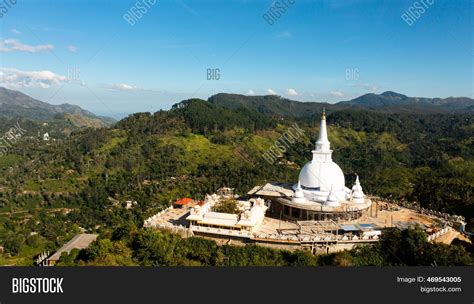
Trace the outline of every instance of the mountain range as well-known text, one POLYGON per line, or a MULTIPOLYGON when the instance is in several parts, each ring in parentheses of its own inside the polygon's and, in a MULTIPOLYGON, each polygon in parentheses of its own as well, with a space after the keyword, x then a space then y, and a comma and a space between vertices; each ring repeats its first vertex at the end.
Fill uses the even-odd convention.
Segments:
POLYGON ((388 91, 381 94, 366 94, 348 101, 339 102, 338 105, 359 107, 382 110, 382 111, 395 113, 400 112, 411 113, 409 112, 424 113, 474 113, 474 100, 466 97, 432 98, 414 97, 409 97, 405 95, 390 91, 388 91))
POLYGON ((395 92, 388 91, 381 94, 369 93, 348 101, 342 101, 334 104, 313 102, 301 102, 292 100, 275 95, 259 96, 250 96, 235 94, 218 93, 207 100, 211 103, 232 109, 244 108, 248 110, 258 111, 263 114, 299 118, 308 117, 321 112, 323 108, 333 111, 354 108, 391 114, 392 113, 434 114, 441 113, 474 113, 474 100, 466 97, 432 98, 409 97, 395 92))
POLYGON ((53 105, 33 98, 18 91, 12 90, 6 88, 0 87, 0 117, 9 118, 15 118, 19 117, 37 121, 42 120, 49 120, 55 118, 62 118, 71 122, 78 127, 102 127, 107 126, 113 123, 114 119, 106 117, 98 116, 78 106, 69 104, 53 105))
MULTIPOLYGON (((246 115, 251 112, 258 113, 268 116, 276 116, 298 118, 310 117, 320 113, 324 107, 329 111, 333 111, 349 109, 362 109, 387 114, 402 113, 425 114, 474 114, 474 99, 466 97, 433 98, 411 97, 395 92, 388 91, 381 94, 369 93, 347 101, 341 101, 333 104, 317 102, 301 102, 275 95, 257 96, 251 96, 235 94, 221 93, 209 97, 207 101, 215 106, 235 110, 245 111, 246 115)), ((109 126, 115 122, 113 118, 98 116, 78 106, 69 104, 53 105, 33 98, 18 91, 0 87, 0 117, 9 118, 19 117, 36 121, 49 120, 54 118, 67 120, 77 127, 100 127, 109 126)), ((186 102, 177 103, 173 108, 186 102)))

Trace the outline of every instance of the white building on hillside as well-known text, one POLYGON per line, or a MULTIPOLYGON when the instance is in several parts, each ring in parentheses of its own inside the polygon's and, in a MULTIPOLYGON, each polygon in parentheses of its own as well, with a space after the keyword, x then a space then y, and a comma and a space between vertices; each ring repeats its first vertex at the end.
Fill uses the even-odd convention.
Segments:
POLYGON ((252 237, 253 232, 262 224, 267 207, 262 199, 258 198, 251 199, 247 201, 238 200, 237 202, 239 211, 238 214, 232 214, 212 211, 214 206, 223 198, 218 195, 214 194, 206 196, 204 204, 194 206, 191 210, 189 215, 186 219, 189 223, 190 229, 194 232, 209 234, 216 234, 226 236, 246 237, 247 238, 252 237))

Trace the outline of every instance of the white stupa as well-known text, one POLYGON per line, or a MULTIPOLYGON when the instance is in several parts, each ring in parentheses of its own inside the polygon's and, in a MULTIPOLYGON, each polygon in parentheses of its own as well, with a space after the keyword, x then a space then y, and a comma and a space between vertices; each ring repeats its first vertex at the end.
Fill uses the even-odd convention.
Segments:
POLYGON ((338 207, 344 201, 350 201, 352 196, 353 202, 364 202, 364 195, 358 177, 352 191, 345 186, 345 178, 342 170, 336 163, 332 161, 332 152, 328 138, 326 122, 326 116, 323 109, 318 140, 316 141, 315 150, 312 151, 313 155, 313 159, 303 167, 299 175, 299 180, 297 184, 293 186, 295 194, 292 200, 295 204, 303 202, 308 203, 315 202, 330 207, 338 207))
POLYGON ((301 187, 300 182, 298 182, 296 186, 294 195, 292 201, 298 203, 303 203, 307 200, 306 199, 304 195, 303 191, 301 187))
POLYGON ((336 207, 340 206, 340 202, 338 198, 334 195, 332 188, 331 189, 328 196, 327 197, 325 203, 326 206, 335 207, 336 207))
POLYGON ((345 177, 340 167, 332 160, 332 156, 326 123, 326 116, 323 110, 319 136, 315 144, 315 148, 312 152, 313 158, 301 169, 297 184, 289 184, 278 182, 271 182, 264 185, 254 187, 248 194, 272 201, 275 212, 287 218, 306 221, 351 220, 361 217, 371 207, 372 201, 364 194, 358 175, 351 189, 345 186, 345 177))
POLYGON ((352 192, 351 197, 352 195, 352 201, 355 203, 364 203, 365 200, 363 191, 359 181, 359 177, 357 175, 356 181, 352 188, 352 192))

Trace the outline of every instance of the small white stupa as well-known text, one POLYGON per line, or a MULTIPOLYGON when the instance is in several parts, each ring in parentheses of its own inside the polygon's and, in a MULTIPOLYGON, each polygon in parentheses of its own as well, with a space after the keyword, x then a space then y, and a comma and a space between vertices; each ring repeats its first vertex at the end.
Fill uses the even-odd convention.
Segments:
POLYGON ((361 184, 360 184, 359 180, 359 176, 357 176, 356 179, 355 183, 352 188, 352 201, 356 203, 364 203, 365 201, 364 195, 361 184))
POLYGON ((340 206, 340 203, 338 198, 334 195, 333 190, 331 185, 331 188, 329 194, 326 199, 325 204, 327 206, 333 207, 337 207, 340 206))
POLYGON ((302 189, 299 180, 296 186, 294 195, 292 199, 293 202, 298 203, 304 203, 306 200, 302 189))

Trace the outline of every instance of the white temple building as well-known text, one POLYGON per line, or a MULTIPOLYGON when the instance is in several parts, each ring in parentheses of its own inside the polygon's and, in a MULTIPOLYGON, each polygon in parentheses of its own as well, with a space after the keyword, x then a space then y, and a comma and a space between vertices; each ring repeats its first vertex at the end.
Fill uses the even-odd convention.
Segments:
POLYGON ((350 212, 359 215, 361 211, 370 207, 372 202, 364 195, 358 176, 356 178, 355 184, 350 188, 346 187, 345 178, 342 170, 332 159, 332 153, 331 146, 328 135, 325 112, 323 110, 320 126, 319 136, 315 144, 315 148, 312 152, 312 159, 301 169, 298 182, 288 188, 285 184, 279 183, 269 183, 262 187, 256 187, 249 192, 249 195, 259 196, 274 201, 280 205, 282 213, 287 217, 299 219, 315 219, 344 217, 344 213, 350 212), (291 190, 289 194, 287 190, 291 190))
POLYGON ((224 196, 214 194, 210 195, 206 195, 205 202, 201 205, 197 205, 191 208, 190 213, 186 220, 189 224, 189 229, 194 232, 227 236, 243 237, 250 238, 263 222, 267 208, 264 201, 259 198, 255 198, 248 200, 237 200, 238 212, 234 214, 218 212, 213 211, 213 207, 218 204, 221 199, 230 197, 235 198, 232 196, 224 196))

